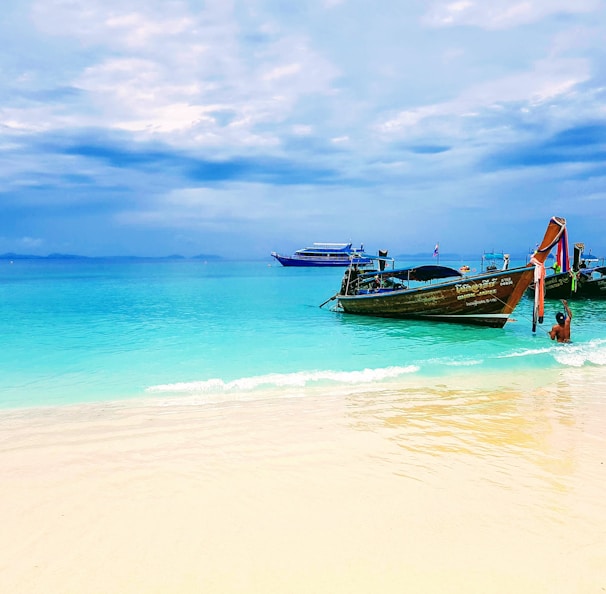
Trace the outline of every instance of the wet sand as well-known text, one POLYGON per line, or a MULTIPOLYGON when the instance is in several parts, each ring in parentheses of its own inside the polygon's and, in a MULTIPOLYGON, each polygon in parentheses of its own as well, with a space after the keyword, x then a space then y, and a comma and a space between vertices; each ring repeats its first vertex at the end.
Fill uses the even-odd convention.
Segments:
POLYGON ((223 403, 145 402, 0 412, 0 469, 3 478, 0 505, 2 516, 0 575, 1 591, 17 594, 246 593, 403 593, 598 593, 606 590, 606 377, 602 369, 566 369, 550 380, 518 381, 513 387, 477 386, 472 381, 421 386, 410 383, 387 389, 363 389, 223 403))

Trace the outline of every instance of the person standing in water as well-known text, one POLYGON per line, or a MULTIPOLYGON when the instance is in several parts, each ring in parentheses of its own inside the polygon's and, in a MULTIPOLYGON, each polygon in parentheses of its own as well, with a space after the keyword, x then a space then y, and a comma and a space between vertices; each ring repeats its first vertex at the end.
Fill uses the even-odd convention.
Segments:
POLYGON ((566 300, 562 299, 562 303, 564 307, 566 314, 559 312, 556 315, 557 324, 554 325, 549 333, 551 339, 555 340, 559 343, 566 343, 570 342, 572 313, 566 300))

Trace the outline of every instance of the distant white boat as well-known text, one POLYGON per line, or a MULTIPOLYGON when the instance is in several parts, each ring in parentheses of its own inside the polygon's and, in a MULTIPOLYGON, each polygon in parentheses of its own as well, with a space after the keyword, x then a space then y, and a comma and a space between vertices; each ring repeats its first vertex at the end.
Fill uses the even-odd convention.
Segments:
POLYGON ((284 256, 272 251, 271 255, 284 266, 328 267, 333 266, 347 267, 351 264, 366 265, 372 263, 372 258, 364 253, 362 244, 359 248, 354 248, 352 243, 315 243, 310 247, 303 248, 298 250, 291 256, 284 256))

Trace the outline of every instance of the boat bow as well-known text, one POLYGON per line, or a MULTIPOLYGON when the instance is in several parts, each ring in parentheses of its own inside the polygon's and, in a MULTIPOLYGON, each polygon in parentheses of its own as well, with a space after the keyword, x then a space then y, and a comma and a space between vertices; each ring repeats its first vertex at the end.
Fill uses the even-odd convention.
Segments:
POLYGON ((343 313, 405 319, 426 319, 436 321, 472 324, 502 328, 532 281, 535 272, 540 273, 551 250, 559 241, 566 227, 564 218, 552 217, 543 238, 529 264, 517 268, 462 276, 460 272, 451 268, 435 266, 420 266, 404 269, 386 269, 382 267, 371 273, 364 273, 351 266, 343 277, 341 291, 332 298, 337 298, 337 306, 343 313))
POLYGON ((545 262, 551 251, 558 243, 561 239, 565 239, 566 235, 566 220, 562 218, 553 216, 549 223, 545 235, 541 244, 530 259, 529 266, 535 265, 534 276, 534 285, 535 289, 534 296, 533 318, 532 331, 536 332, 537 323, 542 324, 544 320, 545 277, 545 262))

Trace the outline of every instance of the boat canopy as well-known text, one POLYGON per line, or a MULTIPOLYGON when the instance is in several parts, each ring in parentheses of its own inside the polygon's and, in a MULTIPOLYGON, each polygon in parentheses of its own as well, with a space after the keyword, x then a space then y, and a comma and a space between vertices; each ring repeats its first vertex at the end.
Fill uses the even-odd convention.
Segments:
POLYGON ((592 273, 594 272, 598 273, 602 275, 606 275, 606 266, 599 266, 594 268, 588 269, 586 269, 588 273, 592 273))
POLYGON ((490 253, 484 253, 482 257, 486 260, 503 260, 505 256, 505 254, 501 252, 501 253, 492 252, 490 253))
POLYGON ((586 262, 595 262, 599 261, 599 258, 590 253, 588 254, 582 253, 580 257, 580 259, 585 261, 586 262))
POLYGON ((427 281, 438 279, 464 276, 461 272, 455 269, 448 267, 436 265, 423 265, 400 269, 391 269, 380 272, 368 272, 360 275, 360 280, 370 279, 378 275, 379 276, 402 279, 402 280, 427 281))
POLYGON ((357 253, 357 256, 363 257, 371 260, 378 261, 395 262, 394 258, 391 257, 386 255, 376 254, 367 253, 363 251, 357 253))

